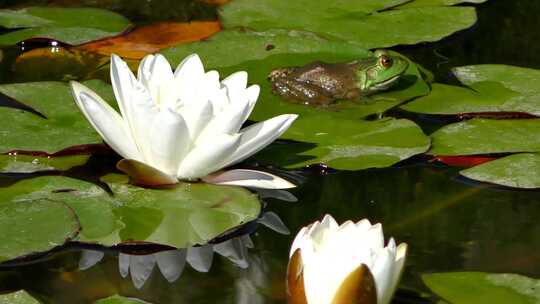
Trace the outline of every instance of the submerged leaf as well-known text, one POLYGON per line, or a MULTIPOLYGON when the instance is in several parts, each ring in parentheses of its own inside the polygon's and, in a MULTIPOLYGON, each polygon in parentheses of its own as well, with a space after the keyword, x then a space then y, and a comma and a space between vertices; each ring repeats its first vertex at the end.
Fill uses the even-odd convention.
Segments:
POLYGON ((535 153, 523 153, 508 156, 461 171, 460 174, 475 180, 516 188, 533 189, 540 188, 540 155, 535 153))

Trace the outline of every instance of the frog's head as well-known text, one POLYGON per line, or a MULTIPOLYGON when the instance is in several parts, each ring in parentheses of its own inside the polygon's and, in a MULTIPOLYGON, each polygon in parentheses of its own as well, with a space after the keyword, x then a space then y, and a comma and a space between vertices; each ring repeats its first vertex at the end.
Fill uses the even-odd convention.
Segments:
POLYGON ((362 62, 358 66, 357 74, 358 88, 365 93, 372 93, 388 89, 397 82, 397 81, 408 68, 408 62, 403 58, 396 55, 392 55, 384 50, 378 50, 374 52, 375 57, 362 62))

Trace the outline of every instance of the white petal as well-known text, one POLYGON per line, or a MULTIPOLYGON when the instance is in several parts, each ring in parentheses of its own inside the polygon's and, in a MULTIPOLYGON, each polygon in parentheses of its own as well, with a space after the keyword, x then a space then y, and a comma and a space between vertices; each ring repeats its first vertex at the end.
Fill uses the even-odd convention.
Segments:
POLYGON ((188 128, 182 116, 168 109, 159 112, 154 118, 149 127, 149 142, 151 143, 149 147, 151 156, 150 164, 156 168, 170 175, 175 176, 181 161, 186 155, 188 151, 190 141, 188 128))
MULTIPOLYGON (((406 243, 402 243, 397 246, 395 260, 394 269, 390 282, 389 286, 387 288, 392 291, 392 295, 396 289, 403 270, 403 268, 406 258, 407 249, 407 245, 406 243)), ((391 301, 391 295, 390 297, 389 301, 390 299, 391 301)))
POLYGON ((232 105, 228 107, 222 112, 218 114, 211 120, 199 136, 198 141, 205 141, 212 137, 216 136, 220 134, 233 134, 237 133, 243 124, 245 115, 249 108, 248 109, 249 103, 237 103, 239 104, 232 105))
POLYGON ((111 81, 114 93, 120 109, 122 115, 127 121, 129 127, 130 125, 129 119, 130 121, 131 101, 131 97, 134 86, 137 82, 133 74, 125 62, 118 56, 113 54, 111 57, 111 64, 110 73, 111 81))
POLYGON ((77 104, 85 116, 108 145, 115 151, 123 157, 130 159, 141 160, 142 156, 139 152, 124 121, 120 115, 107 103, 91 90, 78 82, 70 82, 72 93, 77 104))
POLYGON ((295 239, 293 240, 289 254, 289 257, 293 257, 292 256, 297 249, 301 249, 302 250, 305 240, 309 237, 307 236, 308 228, 306 227, 302 227, 295 237, 295 239))
POLYGON ((156 55, 147 55, 140 63, 138 71, 138 79, 147 89, 150 93, 154 102, 159 104, 161 99, 169 99, 161 95, 168 95, 167 85, 173 80, 173 73, 170 65, 163 55, 158 54, 156 55), (163 88, 166 92, 161 92, 163 88))
POLYGON ((245 114, 245 116, 243 119, 243 121, 247 120, 251 113, 257 101, 260 91, 260 87, 257 85, 252 85, 246 89, 246 96, 248 99, 248 105, 249 103, 248 109, 245 114))
POLYGON ((265 147, 284 133, 298 116, 294 114, 284 114, 262 122, 252 125, 241 130, 242 139, 239 147, 227 161, 223 166, 228 166, 239 162, 251 156, 265 147))
POLYGON ((190 139, 193 143, 197 139, 204 128, 209 124, 213 117, 213 110, 212 105, 210 101, 203 101, 199 104, 191 104, 181 107, 179 110, 186 123, 189 132, 190 139))
POLYGON ((246 89, 248 76, 247 72, 243 71, 239 71, 232 74, 226 78, 221 82, 227 89, 228 96, 231 103, 237 102, 236 100, 243 97, 240 96, 243 95, 246 89))
POLYGON ((222 168, 223 160, 235 150, 240 143, 241 135, 237 134, 235 135, 222 135, 210 141, 202 143, 194 148, 189 153, 184 159, 180 165, 177 175, 178 179, 195 179, 203 177, 222 168))
POLYGON ((394 272, 394 261, 395 257, 388 248, 384 248, 386 249, 381 250, 378 255, 373 267, 370 269, 372 273, 375 280, 377 292, 378 303, 384 304, 388 304, 393 294, 393 290, 389 290, 394 272))
POLYGON ((176 78, 186 78, 195 76, 199 77, 204 74, 204 67, 200 58, 197 54, 192 54, 182 59, 184 60, 180 63, 175 71, 174 76, 176 78))
POLYGON ((195 269, 200 272, 208 272, 211 267, 213 259, 213 246, 208 244, 198 247, 188 247, 187 252, 186 261, 195 269))
POLYGON ((284 189, 296 187, 296 186, 286 180, 272 174, 254 170, 240 169, 236 169, 207 176, 203 180, 208 183, 226 185, 234 185, 246 187, 273 189, 284 189))

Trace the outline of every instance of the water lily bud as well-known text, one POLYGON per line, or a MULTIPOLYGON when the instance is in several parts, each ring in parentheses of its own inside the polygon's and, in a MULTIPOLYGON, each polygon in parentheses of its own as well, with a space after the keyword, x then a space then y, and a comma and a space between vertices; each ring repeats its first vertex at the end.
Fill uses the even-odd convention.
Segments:
POLYGON ((194 181, 201 180, 211 183, 276 189, 291 188, 295 185, 270 173, 250 170, 219 171, 223 168, 238 163, 259 151, 283 134, 298 116, 294 114, 285 114, 242 128, 256 104, 260 89, 257 85, 248 86, 248 74, 243 71, 237 72, 220 81, 218 71, 205 71, 200 58, 195 54, 186 57, 174 72, 163 55, 147 55, 141 62, 136 77, 120 57, 113 55, 111 59, 111 83, 120 110, 120 114, 93 91, 78 82, 71 81, 72 93, 79 108, 106 143, 125 159, 117 167, 129 175, 135 184, 152 187, 168 186, 182 180, 194 181))
POLYGON ((340 225, 329 215, 325 215, 322 221, 318 221, 300 230, 292 244, 287 276, 287 290, 288 302, 292 304, 388 304, 391 300, 398 283, 404 265, 407 248, 407 244, 401 243, 398 247, 392 237, 384 247, 384 238, 381 224, 372 225, 366 218, 356 223, 348 221, 340 225))

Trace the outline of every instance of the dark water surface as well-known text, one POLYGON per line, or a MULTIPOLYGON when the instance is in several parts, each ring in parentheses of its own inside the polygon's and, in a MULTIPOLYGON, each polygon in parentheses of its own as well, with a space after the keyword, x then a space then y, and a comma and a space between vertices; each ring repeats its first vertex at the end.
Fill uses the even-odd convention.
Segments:
MULTIPOLYGON (((517 273, 539 278, 540 274, 540 191, 516 191, 472 182, 458 176, 459 169, 426 163, 418 159, 391 168, 321 174, 317 169, 300 172, 305 178, 305 183, 292 191, 299 202, 289 202, 266 198, 266 211, 275 212, 290 230, 291 235, 283 235, 261 225, 250 235, 255 247, 247 253, 248 269, 242 269, 227 259, 216 254, 210 272, 201 273, 186 265, 180 279, 170 284, 156 267, 140 290, 135 288, 131 279, 120 276, 117 251, 107 251, 100 262, 86 270, 80 270, 81 250, 74 248, 52 255, 40 262, 1 271, 0 283, 4 290, 23 288, 46 303, 85 303, 117 293, 137 297, 156 303, 284 303, 284 281, 289 249, 293 236, 303 226, 319 219, 328 212, 338 220, 369 218, 373 222, 382 222, 386 236, 409 244, 408 261, 394 303, 435 303, 436 299, 422 283, 421 275, 425 273, 451 271, 476 271, 517 273)), ((395 48, 434 72, 438 81, 451 82, 450 68, 466 64, 501 63, 540 68, 540 0, 491 0, 478 6, 479 22, 476 26, 437 43, 395 48)), ((129 7, 120 1, 82 1, 67 1, 55 1, 65 5, 93 5, 114 9, 142 24, 158 20, 204 18, 213 18, 214 12, 206 6, 189 2, 163 1, 162 6, 153 1, 135 1, 129 7), (178 5, 176 10, 163 10, 173 5, 178 5)), ((421 117, 413 117, 428 133, 442 123, 421 117)), ((0 75, 2 82, 13 82, 13 72, 8 64, 3 63, 0 75)), ((52 1, 0 1, 3 6, 38 4, 47 4, 52 1)), ((10 50, 14 54, 20 51, 10 50)))

